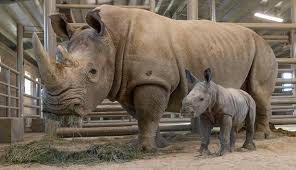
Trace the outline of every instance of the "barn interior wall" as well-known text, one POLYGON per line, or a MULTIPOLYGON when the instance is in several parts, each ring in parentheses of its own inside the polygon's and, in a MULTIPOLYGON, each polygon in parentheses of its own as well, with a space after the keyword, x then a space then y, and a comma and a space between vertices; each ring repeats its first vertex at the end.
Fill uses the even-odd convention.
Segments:
MULTIPOLYGON (((16 70, 17 70, 17 56, 16 52, 12 50, 5 45, 0 42, 0 53, 1 63, 2 63, 16 70)), ((24 66, 25 72, 28 72, 31 76, 31 78, 36 79, 38 76, 38 68, 34 65, 25 60, 24 62, 24 66)), ((8 81, 8 70, 3 68, 1 68, 0 73, 0 81, 7 83, 8 81)), ((11 73, 10 81, 12 86, 17 86, 17 78, 16 74, 11 73)), ((24 114, 36 114, 36 109, 32 108, 25 108, 24 110, 24 114)), ((0 96, 0 105, 7 105, 8 103, 8 98, 4 96, 0 96)), ((0 117, 4 117, 8 115, 8 109, 4 108, 0 108, 0 117)), ((8 90, 7 86, 1 84, 0 87, 0 93, 7 94, 8 90)), ((37 102, 32 99, 25 97, 24 100, 24 104, 33 104, 37 102)), ((16 99, 11 99, 11 106, 17 107, 18 106, 17 101, 16 99)), ((11 95, 13 96, 17 96, 17 90, 13 88, 11 88, 11 95)), ((17 116, 17 110, 13 109, 11 109, 11 116, 17 116)), ((36 88, 34 88, 32 83, 31 89, 32 93, 36 88)))

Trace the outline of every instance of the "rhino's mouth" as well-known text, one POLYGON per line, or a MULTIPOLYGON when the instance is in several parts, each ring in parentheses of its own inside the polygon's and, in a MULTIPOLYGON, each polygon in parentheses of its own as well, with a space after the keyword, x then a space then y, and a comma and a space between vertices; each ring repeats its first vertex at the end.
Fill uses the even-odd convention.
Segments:
POLYGON ((86 103, 85 99, 86 91, 84 88, 68 88, 70 89, 63 90, 59 92, 45 90, 43 94, 43 111, 45 112, 52 113, 58 115, 79 115, 81 116, 86 114, 87 112, 86 103))
POLYGON ((195 112, 194 111, 192 107, 190 106, 182 106, 181 110, 180 111, 181 115, 186 118, 190 118, 194 117, 195 112))

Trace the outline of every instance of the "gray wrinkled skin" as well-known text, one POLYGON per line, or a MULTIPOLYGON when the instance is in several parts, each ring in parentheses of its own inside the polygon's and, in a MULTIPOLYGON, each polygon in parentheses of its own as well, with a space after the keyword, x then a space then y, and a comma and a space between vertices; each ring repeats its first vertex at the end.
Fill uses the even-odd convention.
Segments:
POLYGON ((95 108, 108 94, 111 88, 114 75, 114 62, 115 50, 113 45, 110 41, 110 36, 106 31, 104 36, 100 36, 94 29, 90 29, 90 27, 85 27, 74 31, 78 34, 73 35, 71 40, 69 41, 67 49, 61 46, 58 46, 58 52, 63 56, 61 63, 56 63, 50 59, 45 52, 36 34, 33 35, 33 44, 42 80, 45 85, 44 87, 43 102, 45 111, 58 114, 77 114, 82 116, 86 113, 91 111, 90 108, 95 108))
POLYGON ((194 86, 188 95, 183 99, 181 113, 183 116, 200 117, 201 130, 202 141, 200 151, 201 155, 206 155, 210 153, 208 147, 210 140, 211 129, 217 124, 220 128, 220 136, 219 136, 221 147, 220 145, 219 155, 223 155, 225 152, 234 151, 235 147, 235 141, 237 128, 245 122, 246 124, 246 139, 243 147, 251 150, 255 149, 255 145, 253 141, 254 133, 254 128, 256 112, 256 105, 252 97, 247 93, 245 91, 231 88, 225 88, 211 81, 211 73, 205 71, 205 77, 206 81, 199 81, 186 69, 187 75, 192 82, 193 79, 194 86))

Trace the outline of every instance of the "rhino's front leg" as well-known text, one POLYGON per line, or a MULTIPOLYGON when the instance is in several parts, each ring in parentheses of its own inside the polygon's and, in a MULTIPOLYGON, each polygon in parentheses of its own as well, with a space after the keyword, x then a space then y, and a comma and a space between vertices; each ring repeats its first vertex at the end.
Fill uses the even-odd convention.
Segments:
POLYGON ((220 133, 219 137, 220 141, 220 149, 218 154, 221 156, 225 154, 225 153, 230 151, 230 134, 232 127, 232 116, 228 115, 224 115, 222 124, 220 128, 220 133))
POLYGON ((211 131, 213 127, 211 123, 206 116, 202 115, 201 114, 200 121, 200 128, 201 140, 201 144, 200 149, 199 151, 201 155, 210 155, 210 150, 209 152, 208 146, 210 142, 211 131))
POLYGON ((144 85, 146 86, 141 86, 137 87, 134 91, 134 104, 138 120, 139 134, 139 141, 143 148, 143 149, 148 150, 155 150, 157 147, 156 139, 156 135, 158 128, 160 119, 162 116, 167 106, 168 101, 169 97, 168 93, 162 88, 157 86, 149 85, 144 85))

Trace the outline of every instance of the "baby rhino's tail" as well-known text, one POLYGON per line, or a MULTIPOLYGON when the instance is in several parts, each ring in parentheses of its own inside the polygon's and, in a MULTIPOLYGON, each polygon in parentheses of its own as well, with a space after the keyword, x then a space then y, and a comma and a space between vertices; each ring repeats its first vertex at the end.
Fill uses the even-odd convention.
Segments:
POLYGON ((243 148, 245 148, 249 150, 255 150, 256 148, 254 141, 253 143, 254 133, 255 122, 256 114, 256 104, 253 98, 249 95, 248 94, 249 104, 249 111, 246 117, 246 139, 244 145, 243 143, 243 148))

